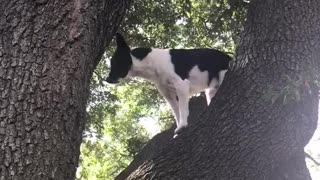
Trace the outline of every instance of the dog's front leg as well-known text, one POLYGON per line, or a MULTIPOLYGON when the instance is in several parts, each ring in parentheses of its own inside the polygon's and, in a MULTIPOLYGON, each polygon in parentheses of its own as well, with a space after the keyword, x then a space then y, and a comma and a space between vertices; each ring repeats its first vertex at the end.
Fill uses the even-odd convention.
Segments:
POLYGON ((179 123, 176 129, 175 130, 175 134, 179 133, 182 129, 188 125, 187 118, 188 120, 189 110, 188 102, 189 100, 189 90, 190 84, 189 80, 185 79, 186 80, 182 80, 175 84, 176 90, 178 96, 178 100, 180 115, 179 123))
POLYGON ((180 123, 179 120, 180 119, 179 116, 180 116, 179 113, 179 108, 178 101, 176 99, 176 95, 172 96, 171 95, 166 97, 165 95, 164 97, 169 105, 170 105, 173 115, 174 115, 177 127, 178 127, 180 123))
POLYGON ((161 95, 165 98, 166 102, 170 105, 171 109, 172 112, 175 118, 176 124, 178 128, 179 125, 179 118, 180 120, 179 113, 179 106, 177 98, 177 95, 174 89, 173 91, 172 89, 162 85, 157 85, 157 88, 161 95))

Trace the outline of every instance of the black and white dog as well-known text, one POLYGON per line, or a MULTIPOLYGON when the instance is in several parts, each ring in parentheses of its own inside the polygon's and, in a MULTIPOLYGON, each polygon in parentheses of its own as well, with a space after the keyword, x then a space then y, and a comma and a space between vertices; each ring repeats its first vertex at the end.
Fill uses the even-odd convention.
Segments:
POLYGON ((177 127, 174 132, 177 133, 188 124, 187 120, 189 113, 188 104, 190 96, 200 92, 205 91, 208 106, 212 98, 216 93, 219 86, 222 82, 230 61, 231 61, 231 57, 220 51, 212 49, 167 49, 145 48, 138 48, 130 49, 121 34, 117 33, 116 38, 117 48, 111 60, 111 70, 106 81, 109 83, 118 83, 120 79, 131 77, 141 77, 154 83, 160 93, 165 99, 171 107, 173 113, 175 117, 177 127))

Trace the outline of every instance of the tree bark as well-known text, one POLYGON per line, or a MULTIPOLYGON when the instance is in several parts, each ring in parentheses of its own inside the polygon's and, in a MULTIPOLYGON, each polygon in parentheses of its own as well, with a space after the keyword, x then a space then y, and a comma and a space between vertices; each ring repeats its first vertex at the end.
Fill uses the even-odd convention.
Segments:
POLYGON ((81 140, 85 117, 85 107, 89 92, 89 85, 92 72, 99 61, 107 45, 110 41, 129 5, 129 1, 103 0, 73 0, 69 1, 61 0, 3 0, 0 6, 0 132, 0 180, 57 179, 74 179, 79 157, 81 140))
POLYGON ((199 122, 186 128, 178 137, 162 144, 157 144, 160 150, 153 152, 151 157, 145 158, 130 176, 122 178, 142 180, 147 179, 186 179, 249 180, 302 180, 311 179, 305 163, 304 147, 312 136, 316 128, 318 117, 318 75, 320 64, 319 60, 320 54, 320 3, 316 0, 251 0, 249 7, 246 24, 236 51, 235 61, 231 63, 229 71, 226 75, 224 82, 217 93, 208 109, 204 112, 200 118, 196 118, 199 122))

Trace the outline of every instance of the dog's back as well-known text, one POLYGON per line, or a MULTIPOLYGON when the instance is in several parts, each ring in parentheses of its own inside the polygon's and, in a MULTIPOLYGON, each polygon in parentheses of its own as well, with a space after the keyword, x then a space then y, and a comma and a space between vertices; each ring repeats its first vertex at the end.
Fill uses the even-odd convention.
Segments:
POLYGON ((182 79, 188 79, 190 71, 196 66, 198 66, 199 70, 202 72, 207 71, 208 73, 208 84, 209 86, 211 79, 215 78, 219 79, 219 72, 223 70, 227 70, 228 69, 228 65, 231 59, 231 57, 220 51, 213 49, 172 49, 170 50, 171 60, 174 65, 175 71, 182 79))
POLYGON ((140 76, 164 87, 169 82, 174 83, 175 79, 189 80, 190 84, 189 94, 190 96, 196 93, 203 91, 208 88, 215 89, 222 82, 224 74, 228 68, 231 57, 220 51, 213 49, 168 49, 146 48, 134 48, 131 52, 133 58, 133 65, 130 73, 134 76, 140 76))

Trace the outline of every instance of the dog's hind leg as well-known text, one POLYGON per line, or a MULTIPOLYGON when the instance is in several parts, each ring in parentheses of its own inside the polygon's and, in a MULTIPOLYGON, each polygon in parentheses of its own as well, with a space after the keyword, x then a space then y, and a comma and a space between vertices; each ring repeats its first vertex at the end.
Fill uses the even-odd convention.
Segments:
POLYGON ((210 104, 212 99, 216 93, 217 92, 217 88, 208 88, 204 90, 206 91, 205 92, 207 104, 209 107, 209 103, 210 104))
POLYGON ((212 79, 210 83, 208 88, 204 90, 206 91, 205 92, 207 104, 209 106, 210 103, 212 99, 215 95, 218 90, 219 86, 219 83, 217 79, 215 78, 213 79, 212 79))
POLYGON ((227 71, 228 70, 223 70, 219 72, 219 76, 218 80, 217 78, 212 79, 210 83, 208 88, 206 90, 205 88, 205 93, 208 107, 212 99, 215 95, 223 81, 225 76, 225 74, 227 71))
POLYGON ((219 73, 219 87, 221 85, 224 79, 225 75, 227 71, 228 70, 221 70, 219 73))

